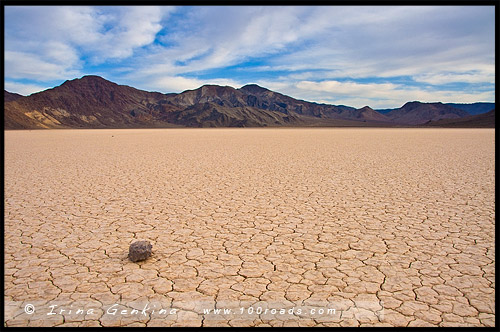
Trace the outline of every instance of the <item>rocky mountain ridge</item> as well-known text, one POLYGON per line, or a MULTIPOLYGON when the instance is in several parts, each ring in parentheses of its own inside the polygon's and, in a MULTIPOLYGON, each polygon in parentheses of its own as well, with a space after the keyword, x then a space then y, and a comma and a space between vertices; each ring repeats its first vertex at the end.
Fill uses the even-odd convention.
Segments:
POLYGON ((136 128, 187 127, 247 127, 280 126, 404 126, 420 125, 442 119, 457 119, 469 115, 466 111, 440 103, 429 103, 411 102, 398 109, 382 114, 367 106, 357 109, 350 106, 321 104, 296 99, 254 84, 246 85, 238 89, 229 86, 205 85, 197 89, 176 93, 165 94, 140 90, 129 86, 116 84, 98 76, 91 75, 67 81, 59 86, 26 97, 20 95, 4 91, 4 129, 66 128, 136 128))

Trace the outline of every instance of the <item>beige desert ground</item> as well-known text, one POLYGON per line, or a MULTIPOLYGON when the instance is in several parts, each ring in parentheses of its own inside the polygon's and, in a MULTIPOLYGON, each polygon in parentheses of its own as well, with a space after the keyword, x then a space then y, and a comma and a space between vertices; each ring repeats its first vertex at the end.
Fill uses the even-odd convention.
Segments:
POLYGON ((5 322, 7 326, 425 326, 495 326, 495 251, 494 247, 495 207, 494 129, 381 129, 357 128, 263 129, 166 129, 5 131, 5 223, 5 322), (129 244, 137 240, 149 240, 153 245, 153 256, 135 264, 127 258, 129 244))

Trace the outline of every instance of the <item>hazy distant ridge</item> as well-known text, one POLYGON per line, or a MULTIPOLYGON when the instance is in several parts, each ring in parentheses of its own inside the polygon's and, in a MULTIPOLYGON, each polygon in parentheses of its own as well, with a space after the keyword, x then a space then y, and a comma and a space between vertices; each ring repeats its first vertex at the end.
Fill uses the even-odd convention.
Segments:
POLYGON ((495 103, 479 102, 471 104, 455 103, 447 103, 447 105, 463 110, 467 112, 471 115, 474 115, 486 113, 494 109, 495 109, 495 103))

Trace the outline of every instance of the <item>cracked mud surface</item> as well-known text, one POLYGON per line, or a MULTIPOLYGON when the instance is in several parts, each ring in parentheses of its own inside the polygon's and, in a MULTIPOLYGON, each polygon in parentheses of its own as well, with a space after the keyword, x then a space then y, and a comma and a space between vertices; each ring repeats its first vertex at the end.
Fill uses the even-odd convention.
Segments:
POLYGON ((494 129, 321 129, 214 129, 5 131, 5 285, 5 326, 476 326, 495 326, 494 171, 494 129), (153 256, 144 262, 132 263, 127 258, 129 244, 137 240, 149 240, 153 245, 153 256), (302 315, 249 311, 250 307, 263 309, 304 308, 302 315), (204 314, 206 308, 234 308, 232 314, 204 314), (309 308, 335 308, 335 315, 314 315, 309 308), (131 313, 134 308, 141 312, 146 304, 157 309, 143 314, 131 313), (36 306, 35 315, 25 313, 27 303, 36 306), (113 315, 108 311, 112 308, 126 311, 113 315))

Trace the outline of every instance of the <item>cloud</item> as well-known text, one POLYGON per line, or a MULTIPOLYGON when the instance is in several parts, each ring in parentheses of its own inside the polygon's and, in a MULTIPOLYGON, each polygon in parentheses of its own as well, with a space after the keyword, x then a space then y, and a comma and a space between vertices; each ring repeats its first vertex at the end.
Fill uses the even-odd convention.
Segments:
POLYGON ((449 73, 431 74, 417 75, 413 78, 418 82, 428 83, 434 85, 447 84, 451 82, 476 83, 487 83, 494 84, 495 80, 494 67, 493 70, 485 72, 486 71, 476 71, 472 73, 449 73))
POLYGON ((69 51, 67 54, 60 54, 57 50, 53 50, 42 56, 31 53, 12 51, 5 51, 4 56, 5 72, 5 76, 12 79, 33 79, 43 81, 58 79, 64 79, 71 77, 77 76, 81 73, 75 67, 75 59, 69 51))
POLYGON ((5 90, 9 91, 10 92, 17 93, 26 96, 36 92, 42 91, 53 87, 51 86, 46 86, 31 84, 26 84, 9 81, 5 81, 5 90))
POLYGON ((100 29, 102 32, 96 35, 99 36, 87 45, 93 48, 94 54, 93 61, 100 62, 114 58, 120 59, 132 56, 135 49, 143 47, 152 44, 155 40, 157 34, 161 31, 162 27, 160 23, 165 15, 169 13, 171 9, 167 9, 160 7, 144 6, 146 7, 120 7, 116 10, 111 11, 107 10, 97 15, 97 17, 102 23, 100 29), (105 30, 105 25, 112 25, 112 28, 105 30))
POLYGON ((151 6, 137 7, 94 7, 72 6, 45 6, 41 7, 33 6, 25 7, 7 6, 5 9, 6 21, 5 50, 10 56, 6 74, 13 77, 23 76, 29 78, 42 80, 63 75, 71 79, 70 73, 76 73, 86 65, 100 64, 114 59, 118 60, 132 56, 136 49, 152 44, 162 27, 160 23, 173 9, 169 7, 155 7, 151 6), (36 64, 40 64, 42 68, 51 68, 55 73, 47 77, 47 70, 30 70, 36 64), (15 54, 21 55, 21 59, 16 59, 15 54), (30 60, 32 65, 23 62, 30 60))
POLYGON ((324 15, 329 15, 332 25, 322 34, 315 35, 309 47, 268 60, 267 69, 292 71, 303 70, 329 70, 336 71, 338 77, 366 77, 375 76, 388 77, 392 76, 434 74, 442 71, 457 72, 464 70, 473 70, 485 65, 494 66, 494 7, 417 7, 401 6, 399 7, 377 7, 373 8, 347 7, 339 11, 335 7, 324 10, 324 15))
POLYGON ((299 10, 295 7, 286 7, 282 8, 272 7, 265 8, 259 7, 202 7, 186 14, 185 19, 169 33, 167 28, 167 33, 162 39, 165 44, 174 44, 175 47, 158 48, 156 53, 150 55, 147 62, 153 66, 160 66, 165 73, 176 74, 206 70, 234 65, 253 57, 260 57, 283 50, 288 44, 297 40, 300 36, 296 31, 301 22, 296 18, 299 10))
POLYGON ((339 78, 360 79, 370 77, 381 77, 390 78, 400 76, 413 77, 416 82, 435 84, 444 84, 452 82, 491 83, 495 73, 494 56, 493 7, 407 7, 328 7, 203 7, 189 12, 175 32, 164 38, 176 47, 160 48, 156 54, 151 54, 143 64, 139 64, 141 73, 148 73, 154 77, 203 73, 225 67, 240 65, 241 78, 248 72, 289 72, 286 76, 294 81, 308 79, 318 81, 339 78), (246 65, 254 59, 258 60, 259 65, 246 65))
POLYGON ((285 81, 278 82, 268 81, 259 81, 258 84, 291 96, 300 99, 338 105, 346 105, 360 108, 367 105, 373 108, 392 108, 399 107, 407 102, 416 100, 424 102, 448 102, 471 103, 479 101, 494 101, 494 91, 473 91, 467 92, 442 89, 428 89, 421 87, 410 87, 403 85, 388 83, 367 83, 343 82, 332 80, 319 82, 309 81, 302 81, 290 83, 285 81))
POLYGON ((35 85, 55 79, 69 79, 85 74, 98 73, 119 83, 166 92, 176 92, 210 83, 223 82, 243 84, 256 81, 269 82, 268 88, 282 87, 304 99, 316 101, 332 101, 332 87, 337 91, 337 98, 347 101, 366 101, 368 105, 399 102, 404 95, 425 98, 454 96, 461 98, 476 96, 475 100, 493 97, 495 70, 495 6, 267 6, 182 6, 178 7, 132 6, 5 6, 5 74, 9 80, 32 80, 35 85), (454 83, 463 85, 462 94, 445 87, 454 83), (347 95, 350 93, 364 93, 363 98, 347 95), (401 82, 400 77, 407 78, 408 85, 401 82))
POLYGON ((158 78, 153 81, 143 82, 138 85, 143 89, 153 91, 157 91, 165 93, 169 93, 171 92, 178 93, 182 92, 186 90, 191 90, 196 89, 203 85, 209 84, 225 86, 230 86, 234 88, 238 88, 242 86, 242 83, 229 79, 222 78, 216 79, 206 80, 202 80, 194 78, 190 78, 181 76, 165 76, 158 78))

